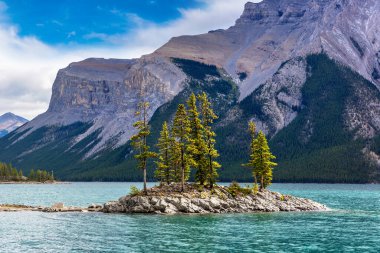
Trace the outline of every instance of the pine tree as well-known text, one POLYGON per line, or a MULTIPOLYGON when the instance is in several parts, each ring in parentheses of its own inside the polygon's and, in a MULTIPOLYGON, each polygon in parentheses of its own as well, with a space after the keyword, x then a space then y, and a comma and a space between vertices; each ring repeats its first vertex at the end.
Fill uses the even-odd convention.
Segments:
POLYGON ((256 170, 254 161, 255 155, 255 148, 257 140, 256 137, 257 133, 256 132, 256 126, 254 122, 250 121, 248 127, 251 139, 250 150, 250 158, 248 163, 247 164, 243 164, 243 166, 248 167, 252 169, 252 174, 254 178, 254 188, 257 189, 257 185, 258 181, 257 182, 258 175, 257 168, 256 170))
POLYGON ((207 180, 211 189, 215 183, 218 177, 217 168, 218 170, 221 166, 215 159, 219 157, 219 154, 215 147, 215 138, 216 134, 212 129, 212 125, 217 118, 218 118, 211 107, 211 105, 205 92, 204 92, 198 96, 201 104, 201 112, 202 124, 204 129, 204 133, 206 149, 205 155, 207 159, 207 180))
POLYGON ((156 178, 162 183, 165 182, 169 185, 170 184, 173 177, 172 169, 171 165, 170 152, 171 144, 171 140, 168 127, 166 120, 163 124, 162 129, 160 133, 160 137, 158 140, 157 147, 159 148, 158 161, 156 162, 157 166, 155 173, 156 178))
POLYGON ((195 168, 196 170, 195 180, 202 185, 204 185, 207 179, 207 161, 205 156, 206 150, 206 144, 204 138, 204 134, 205 130, 199 117, 199 113, 197 107, 197 102, 196 97, 193 92, 187 102, 188 108, 188 114, 190 126, 189 144, 187 148, 189 155, 191 158, 191 166, 195 168))
POLYGON ((132 144, 135 149, 138 153, 135 157, 138 161, 138 168, 143 169, 144 187, 144 193, 147 194, 147 162, 149 158, 157 157, 155 153, 150 151, 150 147, 147 144, 147 138, 150 134, 150 128, 148 124, 148 114, 149 104, 150 103, 146 102, 139 103, 137 111, 135 115, 138 117, 138 121, 134 123, 134 127, 138 130, 137 134, 131 137, 132 144))
POLYGON ((173 174, 172 174, 174 183, 175 182, 181 182, 181 173, 182 175, 181 168, 181 146, 179 142, 173 137, 173 133, 171 133, 170 138, 170 147, 169 152, 170 162, 170 166, 172 170, 173 174))
POLYGON ((276 158, 270 151, 267 141, 266 137, 262 131, 260 131, 257 136, 257 138, 254 144, 253 166, 256 170, 256 174, 260 179, 260 190, 267 188, 271 184, 272 180, 272 173, 273 167, 278 165, 272 161, 276 158))
POLYGON ((32 181, 36 180, 36 175, 34 170, 33 168, 30 172, 29 176, 29 180, 32 181))
POLYGON ((187 114, 184 104, 179 104, 173 123, 173 136, 179 144, 180 153, 181 169, 181 191, 184 191, 184 186, 186 179, 187 181, 189 176, 190 170, 189 166, 190 164, 190 158, 186 150, 186 148, 189 142, 190 126, 189 120, 187 114))

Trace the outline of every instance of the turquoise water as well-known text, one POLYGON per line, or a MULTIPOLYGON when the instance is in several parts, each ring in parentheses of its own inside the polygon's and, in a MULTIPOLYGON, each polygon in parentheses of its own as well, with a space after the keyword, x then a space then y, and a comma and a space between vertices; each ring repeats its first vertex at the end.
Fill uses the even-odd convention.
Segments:
MULTIPOLYGON (((325 204, 335 210, 328 212, 252 214, 157 216, 80 213, 56 213, 52 214, 31 212, 9 213, 0 213, 0 252, 380 252, 380 185, 274 184, 271 189, 287 194, 310 198, 325 204)), ((108 200, 116 199, 129 191, 130 183, 74 183, 58 185, 0 185, 0 203, 19 203, 33 205, 50 205, 56 202, 63 202, 67 205, 87 206, 92 203, 102 203, 108 200)))

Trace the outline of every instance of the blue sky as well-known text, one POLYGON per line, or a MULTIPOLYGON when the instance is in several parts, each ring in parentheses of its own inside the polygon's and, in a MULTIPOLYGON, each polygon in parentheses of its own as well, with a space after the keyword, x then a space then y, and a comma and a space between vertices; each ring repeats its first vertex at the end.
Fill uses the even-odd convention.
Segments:
POLYGON ((5 0, 3 1, 7 6, 7 14, 10 22, 19 25, 19 34, 22 36, 28 36, 32 35, 45 42, 51 44, 106 44, 110 42, 102 40, 111 35, 125 34, 134 29, 138 25, 138 22, 142 20, 160 25, 181 17, 180 9, 202 8, 205 7, 205 2, 190 0, 110 0, 61 0, 57 1, 47 0, 5 0))
POLYGON ((152 52, 175 36, 205 33, 210 30, 230 27, 241 14, 247 0, 0 0, 0 115, 7 112, 11 112, 30 119, 47 110, 50 101, 52 85, 58 70, 65 67, 71 62, 78 61, 91 57, 114 58, 136 58, 152 52))

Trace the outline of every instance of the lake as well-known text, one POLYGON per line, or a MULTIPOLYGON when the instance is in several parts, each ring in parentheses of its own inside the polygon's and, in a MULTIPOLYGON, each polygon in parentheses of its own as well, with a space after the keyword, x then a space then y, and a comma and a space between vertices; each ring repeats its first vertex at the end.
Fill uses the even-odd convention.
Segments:
MULTIPOLYGON (((274 184, 270 189, 285 194, 309 198, 327 205, 334 210, 327 212, 294 213, 227 214, 219 215, 197 215, 155 216, 91 213, 40 213, 36 212, 0 213, 0 252, 206 252, 380 252, 380 185, 283 184, 274 184)), ((0 203, 12 203, 49 206, 57 202, 63 202, 67 205, 80 206, 87 206, 92 203, 103 203, 109 200, 115 200, 128 193, 131 185, 142 187, 142 183, 71 183, 69 184, 43 185, 0 185, 0 203)))

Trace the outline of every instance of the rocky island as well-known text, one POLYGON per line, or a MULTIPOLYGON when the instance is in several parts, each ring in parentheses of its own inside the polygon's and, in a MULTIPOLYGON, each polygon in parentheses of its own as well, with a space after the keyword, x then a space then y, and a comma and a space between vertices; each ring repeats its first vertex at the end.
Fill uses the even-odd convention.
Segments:
POLYGON ((228 187, 224 186, 216 186, 212 189, 204 188, 200 189, 197 185, 185 184, 185 192, 180 192, 180 186, 176 187, 170 186, 159 186, 148 189, 147 196, 143 193, 133 194, 122 197, 117 201, 105 203, 102 211, 106 213, 134 213, 157 214, 198 214, 221 213, 243 213, 264 212, 319 211, 325 211, 330 210, 324 205, 307 199, 295 197, 288 195, 283 195, 279 193, 265 190, 254 193, 246 188, 239 188, 233 185, 228 187))

